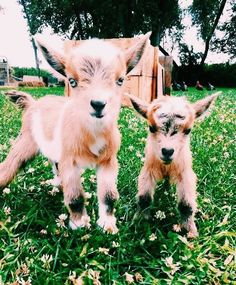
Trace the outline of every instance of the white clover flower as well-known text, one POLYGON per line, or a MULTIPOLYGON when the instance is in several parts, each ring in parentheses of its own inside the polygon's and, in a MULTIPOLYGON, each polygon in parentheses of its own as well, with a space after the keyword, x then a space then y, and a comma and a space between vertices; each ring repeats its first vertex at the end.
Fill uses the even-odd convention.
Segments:
POLYGON ((11 208, 9 207, 4 207, 4 211, 5 215, 10 215, 11 213, 11 208))
POLYGON ((86 178, 82 177, 80 179, 81 183, 84 183, 85 179, 86 178))
POLYGON ((229 158, 229 156, 230 156, 228 152, 224 152, 224 154, 223 154, 225 158, 229 158))
POLYGON ((47 192, 49 193, 49 195, 53 196, 57 195, 55 194, 61 191, 56 187, 54 186, 51 191, 47 192))
POLYGON ((10 189, 8 188, 4 188, 3 190, 3 194, 6 195, 10 194, 10 189))
POLYGON ((125 279, 128 284, 134 283, 134 276, 133 275, 126 272, 125 272, 124 276, 125 274, 125 279))
POLYGON ((49 161, 46 161, 42 164, 46 167, 49 166, 49 161))
POLYGON ((173 262, 173 258, 171 256, 166 258, 165 259, 165 263, 167 267, 171 269, 171 270, 170 274, 173 275, 174 275, 174 274, 178 269, 179 271, 180 266, 179 268, 179 263, 174 264, 173 262))
POLYGON ((112 244, 113 249, 114 248, 117 248, 121 245, 117 242, 113 241, 112 244))
POLYGON ((47 234, 47 230, 46 229, 42 229, 40 232, 41 235, 46 235, 47 234))
POLYGON ((166 218, 166 217, 165 213, 159 210, 158 210, 155 215, 156 218, 160 220, 162 220, 166 218))
POLYGON ((85 199, 90 199, 92 196, 92 194, 88 192, 85 192, 84 195, 85 199))
POLYGON ((132 145, 131 144, 128 148, 129 151, 133 151, 134 150, 134 146, 132 145))
POLYGON ((36 170, 33 168, 29 168, 28 171, 28 173, 32 173, 36 170))
POLYGON ((65 227, 65 220, 67 219, 67 215, 66 214, 62 214, 60 215, 59 216, 57 220, 56 218, 56 223, 58 227, 63 227, 61 228, 65 227))
POLYGON ((100 253, 105 253, 103 254, 108 255, 109 254, 109 250, 110 249, 106 248, 99 247, 98 250, 100 253))
POLYGON ((28 190, 30 191, 28 192, 33 192, 35 188, 35 186, 33 185, 31 186, 30 186, 28 190))
POLYGON ((96 175, 92 175, 94 174, 90 175, 89 181, 93 183, 97 182, 96 181, 96 175))
POLYGON ((141 152, 139 151, 137 151, 136 154, 137 157, 141 158, 142 156, 141 152))
POLYGON ((26 281, 22 278, 19 278, 17 275, 17 284, 22 285, 31 285, 32 283, 30 276, 26 281))
POLYGON ((173 230, 178 233, 179 232, 181 231, 181 225, 180 224, 177 224, 173 225, 173 230))
POLYGON ((50 267, 50 263, 54 260, 53 259, 52 255, 45 254, 41 257, 41 261, 43 262, 43 267, 47 269, 51 268, 50 267))
POLYGON ((149 240, 152 241, 156 240, 157 238, 157 236, 153 233, 149 236, 149 240))

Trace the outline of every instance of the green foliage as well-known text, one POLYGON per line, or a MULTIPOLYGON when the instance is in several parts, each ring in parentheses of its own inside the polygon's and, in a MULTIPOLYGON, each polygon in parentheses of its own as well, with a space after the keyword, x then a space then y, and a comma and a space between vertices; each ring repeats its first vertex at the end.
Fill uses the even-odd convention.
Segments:
MULTIPOLYGON (((0 197, 0 282, 8 285, 19 280, 16 284, 51 285, 64 285, 80 284, 78 277, 83 276, 84 284, 99 284, 98 278, 103 285, 118 284, 128 284, 128 280, 134 279, 134 284, 172 284, 176 285, 235 284, 236 213, 235 202, 235 148, 234 144, 235 128, 235 107, 236 89, 222 89, 223 93, 218 99, 213 112, 204 122, 197 123, 192 133, 193 165, 198 177, 198 197, 199 211, 196 218, 200 236, 194 240, 187 240, 184 235, 173 232, 172 227, 179 219, 176 203, 175 187, 167 188, 164 182, 157 185, 155 200, 151 210, 153 214, 149 222, 140 217, 135 220, 136 204, 137 178, 143 163, 145 140, 147 135, 148 127, 143 119, 137 116, 133 110, 121 109, 119 125, 122 135, 122 143, 119 155, 120 168, 118 182, 120 197, 116 209, 119 231, 116 235, 105 234, 96 226, 97 212, 96 184, 93 171, 87 171, 83 174, 85 191, 90 194, 87 208, 93 225, 90 230, 84 229, 73 231, 67 228, 67 222, 61 214, 68 214, 63 204, 63 193, 44 182, 52 177, 51 168, 46 159, 40 156, 26 165, 0 197)), ((9 140, 16 137, 20 128, 20 111, 2 95, 0 95, 0 145, 1 149, 0 156, 1 161, 5 158, 10 146, 9 140)), ((62 95, 65 90, 61 88, 30 89, 31 94, 37 97, 52 93, 62 95)), ((202 98, 207 94, 191 89, 186 95, 192 101, 202 98)))
POLYGON ((198 28, 201 36, 203 40, 206 40, 210 33, 216 17, 222 0, 193 0, 192 6, 190 8, 193 24, 198 28))
MULTIPOLYGON (((123 0, 119 1, 110 0, 104 1, 93 1, 43 0, 24 0, 25 8, 25 13, 29 14, 29 19, 33 26, 32 33, 36 33, 46 26, 50 26, 54 32, 71 39, 86 39, 90 37, 108 38, 119 37, 131 37, 137 34, 153 30, 158 40, 157 45, 160 41, 163 36, 166 29, 170 29, 176 27, 180 30, 181 11, 179 7, 178 0, 169 0, 163 1, 159 0, 153 1, 135 0, 127 1, 123 0)), ((22 0, 18 2, 22 4, 22 0)))
POLYGON ((223 52, 228 54, 231 55, 232 59, 234 59, 236 55, 236 28, 235 30, 236 24, 236 5, 235 1, 232 1, 232 5, 230 10, 227 12, 231 15, 230 16, 229 20, 223 23, 219 28, 219 30, 223 32, 223 36, 220 38, 214 40, 213 46, 213 50, 220 52, 223 52))

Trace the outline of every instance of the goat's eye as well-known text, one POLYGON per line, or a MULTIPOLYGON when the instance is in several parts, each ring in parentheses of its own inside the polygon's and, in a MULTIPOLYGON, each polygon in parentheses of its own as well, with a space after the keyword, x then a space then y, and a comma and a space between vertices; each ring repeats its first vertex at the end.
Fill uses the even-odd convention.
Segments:
POLYGON ((190 127, 189 129, 185 129, 184 132, 185 135, 188 135, 191 131, 190 127))
POLYGON ((124 77, 120 77, 116 82, 116 83, 118 86, 122 86, 122 85, 124 81, 124 77))
POLYGON ((170 136, 174 136, 176 133, 177 135, 177 132, 179 131, 175 130, 170 134, 170 136))
POLYGON ((151 133, 156 133, 158 129, 157 128, 155 125, 149 125, 149 129, 151 133))
POLYGON ((185 119, 185 116, 184 116, 177 114, 176 113, 175 117, 182 120, 185 119))
POLYGON ((77 81, 75 79, 71 78, 69 78, 69 82, 72 88, 75 88, 77 85, 77 81))

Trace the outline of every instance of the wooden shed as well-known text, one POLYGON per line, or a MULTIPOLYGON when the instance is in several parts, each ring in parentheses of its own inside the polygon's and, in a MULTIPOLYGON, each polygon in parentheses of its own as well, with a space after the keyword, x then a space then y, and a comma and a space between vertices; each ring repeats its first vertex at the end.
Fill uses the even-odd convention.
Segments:
MULTIPOLYGON (((124 92, 126 92, 134 95, 145 101, 150 102, 154 99, 161 95, 166 94, 170 94, 172 62, 173 62, 172 57, 159 57, 159 52, 158 48, 154 47, 149 44, 146 48, 144 53, 140 61, 136 67, 128 74, 124 83, 124 92)), ((125 50, 137 42, 138 37, 134 38, 107 39, 122 49, 125 50)), ((81 44, 82 41, 72 41, 65 41, 64 46, 65 52, 68 52, 71 48, 81 44)), ((65 95, 70 96, 70 91, 68 82, 65 82, 65 95)), ((122 105, 126 105, 129 103, 124 101, 123 100, 122 105)))

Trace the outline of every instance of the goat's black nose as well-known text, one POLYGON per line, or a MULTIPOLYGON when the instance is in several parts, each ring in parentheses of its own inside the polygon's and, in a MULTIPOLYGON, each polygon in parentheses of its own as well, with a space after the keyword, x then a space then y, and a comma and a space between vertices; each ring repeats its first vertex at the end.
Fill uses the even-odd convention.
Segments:
POLYGON ((103 110, 106 104, 106 102, 104 101, 99 101, 91 100, 90 104, 94 109, 95 111, 100 112, 103 110))
POLYGON ((162 150, 161 150, 164 157, 171 157, 173 155, 174 151, 174 149, 172 148, 170 149, 162 148, 162 150))

